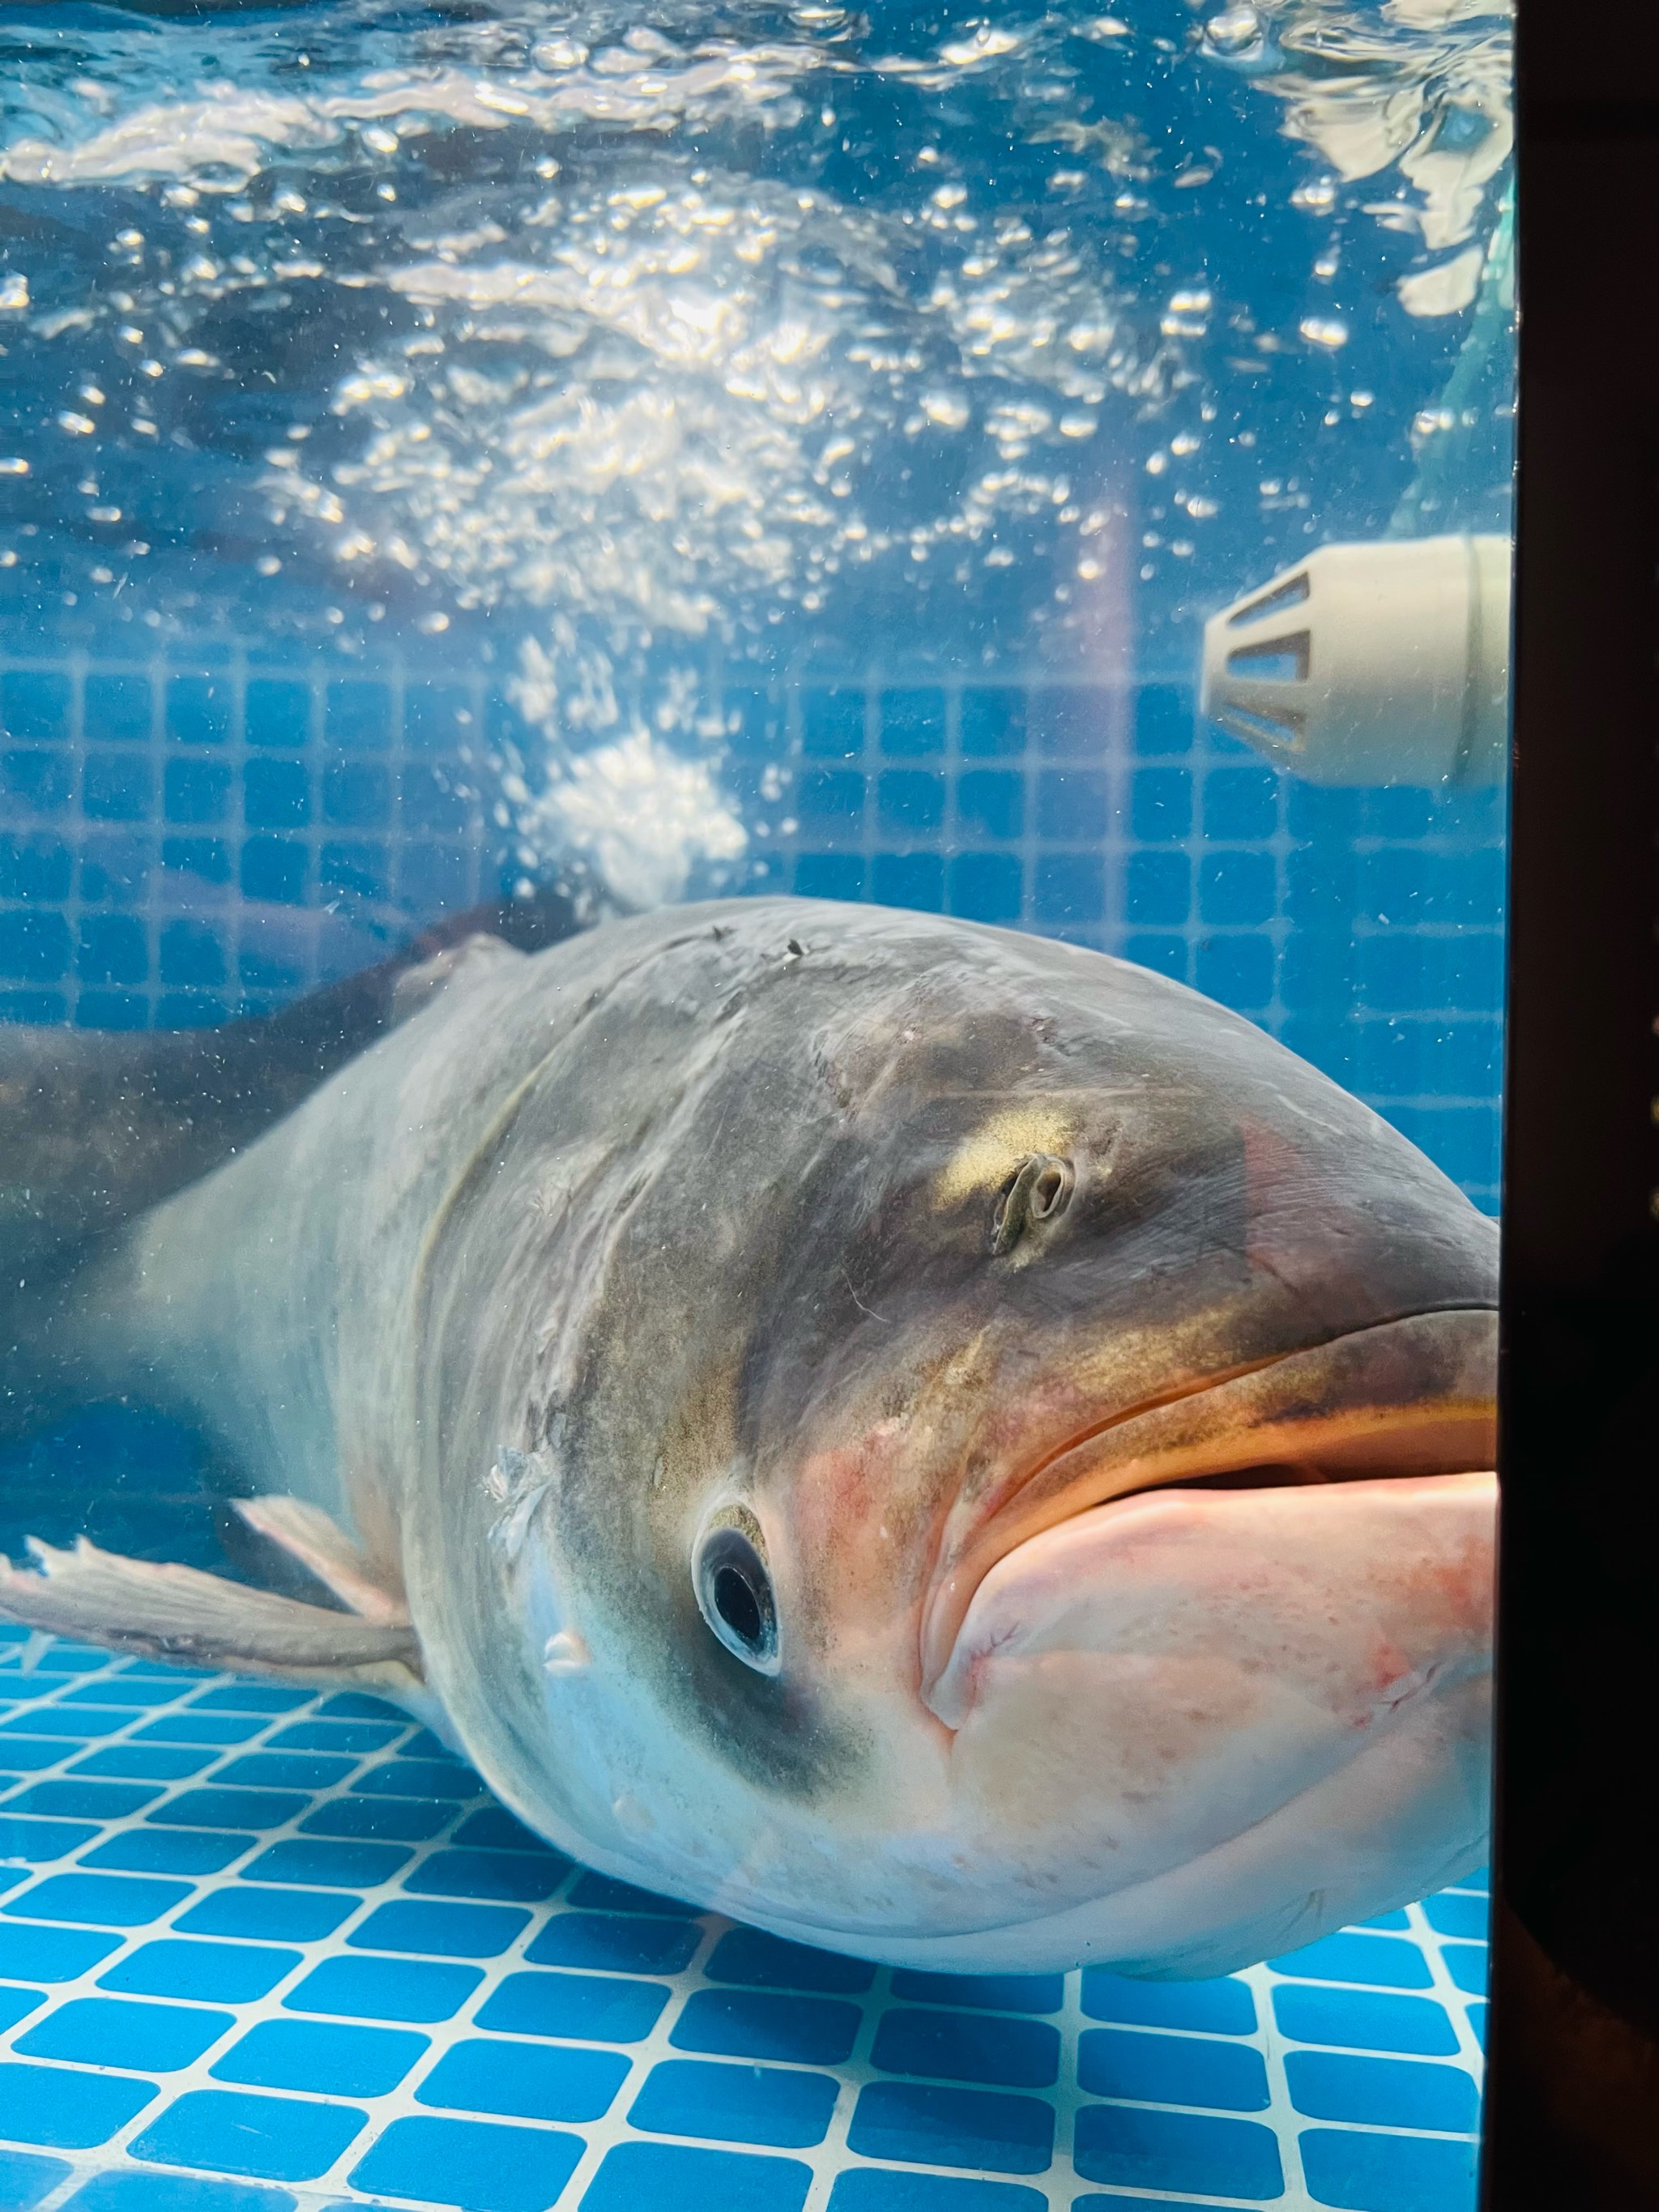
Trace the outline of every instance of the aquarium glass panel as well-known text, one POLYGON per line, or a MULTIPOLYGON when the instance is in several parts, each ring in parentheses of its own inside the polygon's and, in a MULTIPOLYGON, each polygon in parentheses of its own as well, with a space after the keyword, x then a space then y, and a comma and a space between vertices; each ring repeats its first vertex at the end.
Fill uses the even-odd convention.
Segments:
POLYGON ((319 2212, 330 2204, 963 2212, 1253 2203, 1473 2212, 1484 2034, 1495 1333, 1516 278, 1508 13, 1436 0, 1059 0, 1030 8, 520 0, 77 0, 0 11, 0 2204, 50 2212, 319 2212))

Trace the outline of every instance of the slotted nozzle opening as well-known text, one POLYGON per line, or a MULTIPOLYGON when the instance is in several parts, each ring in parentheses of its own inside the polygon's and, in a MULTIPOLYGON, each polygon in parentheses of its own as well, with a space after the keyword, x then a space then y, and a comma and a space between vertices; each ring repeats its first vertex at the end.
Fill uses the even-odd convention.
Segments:
POLYGON ((1201 710, 1222 728, 1309 781, 1339 785, 1492 783, 1503 775, 1507 733, 1510 542, 1504 537, 1449 537, 1327 545, 1212 617, 1205 628, 1201 710))

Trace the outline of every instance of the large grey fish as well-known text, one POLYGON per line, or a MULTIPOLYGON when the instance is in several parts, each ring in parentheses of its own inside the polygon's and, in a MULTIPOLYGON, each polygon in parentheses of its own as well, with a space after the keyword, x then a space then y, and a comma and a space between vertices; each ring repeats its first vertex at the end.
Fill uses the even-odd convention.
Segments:
POLYGON ((0 1605, 21 1621, 255 1670, 374 1682, 434 1720, 529 1825, 591 1865, 807 1942, 941 1970, 1043 1969, 1099 1959, 1137 1972, 1219 1972, 1412 1898, 1476 1864, 1486 1837, 1492 1531, 1495 1231, 1424 1157, 1368 1109, 1245 1021, 1154 974, 1068 945, 916 914, 769 899, 617 921, 532 957, 483 943, 422 1005, 236 1158, 138 1218, 18 1331, 35 1392, 141 1395, 204 1425, 247 1498, 242 1510, 351 1611, 79 1548, 0 1578, 0 1605))

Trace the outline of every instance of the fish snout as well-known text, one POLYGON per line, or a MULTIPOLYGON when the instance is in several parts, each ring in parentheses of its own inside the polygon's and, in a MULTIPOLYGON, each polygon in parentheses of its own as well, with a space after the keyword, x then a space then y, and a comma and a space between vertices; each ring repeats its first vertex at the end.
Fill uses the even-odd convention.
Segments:
POLYGON ((1437 1792, 1462 1802, 1485 1751, 1461 1715, 1481 1711, 1491 1657, 1496 1477, 1479 1472, 1244 1491, 1161 1491, 1131 1497, 1080 1514, 1020 1544, 984 1577, 925 1702, 955 1735, 951 1759, 957 1789, 1006 1822, 1023 1808, 1094 1864, 1112 1890, 1193 1861, 1322 1786, 1395 1730, 1437 1747, 1416 1768, 1426 1835, 1439 1832, 1437 1792))
POLYGON ((1439 1476, 1492 1468, 1495 1462, 1496 1315, 1482 1308, 1416 1314, 1206 1378, 1177 1379, 1127 1404, 1105 1407, 1096 1419, 977 1495, 960 1495, 948 1515, 921 1617, 921 1683, 930 1707, 980 1589, 1007 1556, 1035 1538, 1109 1503, 1177 1488, 1259 1495, 1273 1489, 1342 1486, 1379 1477, 1439 1476))

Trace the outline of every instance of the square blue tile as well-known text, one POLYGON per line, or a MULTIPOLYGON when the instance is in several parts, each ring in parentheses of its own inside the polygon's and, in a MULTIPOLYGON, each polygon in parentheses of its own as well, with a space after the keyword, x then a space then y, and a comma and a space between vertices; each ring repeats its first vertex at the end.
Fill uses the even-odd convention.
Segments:
POLYGON ((431 1853, 409 1875, 404 1887, 416 1894, 535 1903, 547 1899, 560 1887, 568 1870, 568 1863, 555 1853, 515 1853, 451 1849, 431 1853))
POLYGON ((494 2031, 570 2039, 627 2044, 639 2041, 650 2033, 671 1994, 667 1985, 648 1982, 550 1972, 531 1972, 507 1976, 476 2014, 477 2025, 494 2031))
POLYGON ((450 2019, 483 1980, 482 1971, 473 1966, 405 1959, 337 1956, 324 1960, 282 2001, 288 2009, 373 2020, 429 2023, 450 2019))
POLYGON ((1046 2170, 1052 2159, 1054 2117, 1051 2105, 1029 2097, 896 2081, 868 2084, 860 2093, 848 2135, 848 2146, 857 2156, 998 2172, 1035 2173, 1046 2170))
POLYGON ((73 2170, 68 2162, 0 2148, 0 2204, 5 2205, 9 2212, 30 2212, 32 2209, 73 2170))
POLYGON ((101 1846, 83 1855, 79 1863, 88 1868, 146 1873, 200 1875, 218 1872, 257 1844, 255 1836, 211 1832, 133 1829, 120 1832, 101 1846))
POLYGON ((878 852, 872 861, 872 881, 868 892, 878 907, 913 907, 924 914, 941 914, 945 909, 945 860, 930 852, 878 852))
POLYGON ((697 1990, 686 2000, 669 2038, 675 2048, 720 2055, 823 2065, 842 2063, 850 2054, 863 2015, 854 2004, 819 1997, 774 1996, 752 1990, 697 1990))
POLYGON ((1283 2194, 1284 2179, 1276 2137, 1271 2129, 1260 2124, 1195 2114, 1160 2112, 1115 2105, 1094 2105, 1080 2108, 1076 2121, 1074 2161, 1079 2175, 1087 2181, 1175 2192, 1197 2191, 1266 2202, 1283 2194))
POLYGON ((31 1773, 58 1765, 72 1751, 72 1745, 61 1741, 34 1741, 18 1735, 7 1738, 0 1747, 0 1755, 7 1768, 31 1773))
POLYGON ((133 1741, 138 1744, 204 1745, 221 1747, 240 1743, 258 1732, 264 1723, 257 1718, 215 1714, 199 1714, 188 1710, 167 1715, 135 1731, 133 1741))
POLYGON ((881 2016, 872 2052, 872 2063, 885 2071, 1013 2087, 1049 2087, 1055 2082, 1059 2072, 1060 2039, 1058 2030, 1046 2022, 973 2013, 894 2006, 881 2016))
POLYGON ((425 1800, 343 1796, 327 1799, 299 1823, 301 1833, 347 1839, 405 1843, 428 1840, 440 1833, 453 1817, 453 1803, 425 1800))
POLYGON ((1252 2046, 1207 2039, 1102 2028, 1085 2031, 1079 2039, 1078 2075, 1079 2087, 1091 2094, 1139 2102, 1191 2106, 1238 2112, 1265 2111, 1271 2101, 1262 2054, 1252 2046))
MULTIPOLYGON (((59 1739, 64 1741, 89 1741, 116 1733, 131 1721, 131 1711, 109 1711, 58 1705, 22 1710, 0 1723, 0 1735, 31 1735, 59 1739)), ((7 1756, 12 1755, 8 1743, 7 1756)))
POLYGON ((416 2098, 420 2104, 507 2117, 571 2122, 593 2121, 608 2111, 629 2069, 629 2062, 619 2053, 478 2039, 457 2043, 419 2086, 416 2098))
POLYGON ((759 1930, 740 1926, 729 1929, 720 1940, 703 1971, 709 1980, 757 1987, 844 1995, 859 1994, 867 1990, 874 1980, 875 1968, 864 1961, 791 1942, 759 1930))
POLYGON ((130 2146, 134 2158, 209 2172, 283 2181, 310 2181, 327 2172, 361 2131, 368 2117, 361 2109, 347 2105, 262 2096, 234 2091, 196 2091, 185 2094, 147 2125, 130 2146))
POLYGON ((957 820, 960 828, 968 833, 1006 840, 1019 837, 1024 821, 1024 778, 1020 775, 1003 770, 977 769, 963 773, 957 783, 957 820))
POLYGON ((0 1923, 0 1977, 52 1984, 76 1980, 119 1946, 119 1937, 68 1928, 39 1927, 0 1923))
POLYGON ((861 753, 865 742, 866 707, 865 691, 855 686, 831 686, 805 690, 800 696, 803 753, 809 758, 852 758, 861 753))
POLYGON ((249 1887, 212 1890, 173 1923, 177 1929, 193 1934, 283 1942, 319 1941, 329 1936, 362 1902, 358 1898, 314 1891, 249 1887))
POLYGON ((33 1864, 50 1863, 88 1844, 99 1832, 97 1826, 73 1824, 67 1821, 29 1820, 12 1817, 8 1810, 0 1810, 0 1860, 22 1860, 33 1864))
POLYGON ((1295 1978, 1407 1990, 1420 1990, 1431 1986, 1431 1975, 1422 1953, 1414 1942, 1346 1929, 1268 1962, 1277 1972, 1295 1978))
POLYGON ((412 2117, 393 2122, 349 2176, 353 2188, 463 2208, 465 2212, 547 2212, 573 2172, 585 2148, 580 2137, 549 2130, 524 2130, 494 2124, 412 2117))
POLYGON ((1088 2018, 1130 2025, 1187 2029, 1219 2034, 1246 2035, 1255 2033, 1256 2023, 1255 2001, 1249 1984, 1235 1978, 1195 1982, 1146 1982, 1115 1975, 1102 1968, 1085 1968, 1081 1978, 1081 2008, 1088 2018))
POLYGON ((809 2148, 823 2140, 840 2086, 832 2076, 792 2069, 744 2066, 686 2060, 661 2061, 652 2070, 629 2111, 629 2124, 641 2130, 788 2148, 809 2148))
MULTIPOLYGON (((1021 2185, 897 2172, 872 2167, 851 2167, 837 2175, 829 2202, 828 2212, 1048 2212, 1048 2198, 1021 2185)), ((1163 2212, 1181 2212, 1166 2205, 1163 2212)))
POLYGON ((215 1786, 263 1790, 311 1791, 325 1790, 344 1779, 352 1771, 356 1761, 347 1757, 264 1751, 243 1755, 227 1763, 215 1776, 215 1786))
POLYGON ((1017 755, 1024 750, 1026 702, 1024 691, 1011 684, 964 688, 959 707, 961 750, 967 757, 1004 757, 1017 755))
POLYGON ((82 763, 82 809, 88 820, 143 823, 151 817, 154 809, 154 779, 151 763, 144 751, 122 750, 86 756, 82 763))
POLYGON ((1459 2046, 1450 2021, 1442 2005, 1418 1996, 1288 1984, 1277 1984, 1273 1992, 1273 2011, 1280 2032, 1293 2041, 1364 2051, 1390 2051, 1431 2057, 1454 2057, 1459 2046))
POLYGON ((514 1908, 397 1900, 380 1905, 346 1938, 352 1948, 464 1958, 494 1958, 507 1948, 530 1922, 530 1913, 514 1908))
POLYGON ((689 1916, 697 1909, 685 1903, 586 1869, 580 1873, 570 1892, 570 1902, 585 1908, 617 1912, 689 1916))
POLYGON ((70 1774, 106 1774, 160 1783, 179 1783, 204 1769, 214 1754, 210 1752, 187 1752, 163 1743, 112 1743, 100 1752, 88 1752, 70 1769, 70 1774))
POLYGON ((332 2022, 270 2020, 257 2024, 216 2062, 210 2070, 215 2079, 255 2087, 314 2092, 337 2097, 374 2097, 394 2089, 429 2048, 429 2038, 412 2032, 339 2025, 332 2022))
POLYGON ((195 1827, 270 1829, 286 1825, 307 1808, 308 1798, 294 1793, 211 1787, 186 1791, 155 1809, 146 1818, 157 1824, 195 1827))
POLYGON ((7 2134, 15 2142, 57 2148, 91 2148, 106 2142, 159 2094, 155 2083, 64 2067, 0 2062, 0 2112, 4 2112, 7 2134))
POLYGON ((122 1928, 149 1924, 191 1894, 188 1883, 114 1875, 66 1874, 47 1878, 1 1907, 5 1912, 38 1919, 86 1923, 122 1928))
POLYGON ((177 742, 191 744, 219 744, 229 738, 234 703, 230 680, 225 676, 180 675, 171 678, 167 686, 164 716, 167 735, 177 742))
POLYGON ((354 749, 380 749, 389 743, 392 731, 392 703, 391 690, 385 684, 358 679, 331 680, 326 686, 325 709, 326 735, 331 743, 354 749))
POLYGON ((107 1707, 129 1706, 137 1709, 165 1708, 185 1686, 176 1682, 161 1682, 152 1677, 138 1677, 125 1672, 83 1682, 66 1692, 63 1700, 65 1705, 91 1704, 107 1707))
POLYGON ((15 2046, 22 2056, 69 2061, 95 2066, 170 2072, 189 2066, 235 2024, 234 2014, 191 2006, 147 2004, 115 1998, 88 1998, 65 2002, 19 2039, 15 2046))
POLYGON ((101 2173, 85 2183, 66 2203, 63 2212, 293 2212, 295 2199, 285 2191, 246 2184, 128 2170, 101 2173))
POLYGON ((865 865, 861 858, 852 854, 802 853, 796 858, 793 888, 799 896, 856 902, 863 896, 865 865))
POLYGON ((402 1723, 322 1719, 299 1720, 274 1733, 267 1741, 273 1750, 314 1751, 362 1755, 385 1748, 401 1731, 402 1723))
POLYGON ((1461 2069, 1431 2063, 1357 2057, 1333 2052, 1295 2051, 1285 2058, 1287 2085, 1294 2109, 1308 2117, 1360 2124, 1449 2133, 1474 2133, 1480 2123, 1480 2098, 1474 2078, 1461 2069))
POLYGON ((99 1978, 99 1987, 133 1994, 232 2003, 248 2003, 265 1996, 303 1960, 301 1952, 267 1946, 163 1938, 142 1945, 128 1953, 99 1978))
POLYGON ((169 760, 165 766, 163 786, 163 811, 167 823, 179 825, 204 825, 223 822, 228 811, 233 777, 228 764, 220 761, 185 758, 169 760))
POLYGON ((1091 2193, 1072 2199, 1071 2212, 1225 2212, 1224 2208, 1211 2202, 1200 2202, 1184 2197, 1177 2200, 1164 2195, 1156 2198, 1114 2191, 1109 2197, 1091 2193))
POLYGON ((307 686, 299 682, 257 677, 247 683, 245 696, 245 727, 249 744, 297 750, 307 744, 310 732, 311 696, 307 686))
MULTIPOLYGON (((9 2029, 46 2001, 45 1991, 0 1984, 0 2033, 9 2029)), ((4 2198, 0 2196, 0 2203, 3 2203, 4 2198)))
POLYGON ((1060 1974, 1020 1975, 954 1975, 897 1969, 891 1978, 893 1995, 928 2003, 1037 2014, 1049 2014, 1060 2010, 1064 2002, 1064 1977, 1060 1974))
POLYGON ((208 1689, 191 1700, 191 1711, 272 1716, 296 1711, 310 1703, 311 1692, 247 1681, 239 1681, 208 1689))
POLYGON ((528 1963, 637 1973, 674 1973, 686 1967, 703 1938, 700 1922, 568 1911, 553 1914, 524 1954, 528 1963))
POLYGON ((352 1787, 357 1794, 465 1799, 483 1795, 483 1785, 473 1770, 454 1760, 395 1758, 368 1768, 352 1787))
POLYGON ((772 2156, 713 2151, 678 2146, 628 2142, 611 2148, 580 2201, 580 2212, 642 2212, 642 2208, 672 2208, 672 2212, 800 2212, 812 2178, 811 2167, 799 2161, 772 2156))
POLYGON ((994 924, 1010 924, 1018 921, 1021 910, 1024 877, 1021 861, 1012 854, 969 851, 954 855, 949 865, 945 906, 953 915, 994 924))
POLYGON ((1309 2130, 1298 2139, 1310 2194, 1317 2204, 1342 2208, 1344 2212, 1466 2212, 1474 2201, 1477 2153, 1475 2144, 1404 2136, 1369 2135, 1357 2130, 1309 2130))
POLYGON ((1442 1959, 1455 1987, 1465 1995, 1483 1996, 1486 1992, 1489 1968, 1488 1948, 1483 1943, 1448 1942, 1442 1945, 1442 1959))
POLYGON ((403 1847, 386 1844, 330 1842, 291 1838, 273 1844, 241 1871, 244 1879, 276 1884, 289 1883, 346 1888, 376 1887, 392 1879, 408 1862, 411 1853, 403 1847))
POLYGON ((499 1805, 491 1805, 465 1817, 457 1829, 453 1839, 457 1844, 480 1849, 550 1853, 551 1845, 499 1805))

